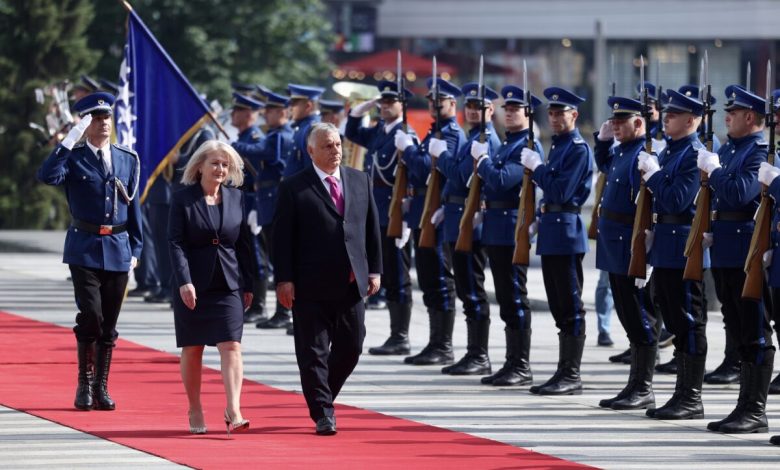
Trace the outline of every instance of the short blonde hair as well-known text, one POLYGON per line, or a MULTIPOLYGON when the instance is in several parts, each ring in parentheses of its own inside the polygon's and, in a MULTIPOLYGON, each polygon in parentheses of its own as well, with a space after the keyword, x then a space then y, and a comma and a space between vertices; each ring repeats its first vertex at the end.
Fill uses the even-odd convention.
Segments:
POLYGON ((243 170, 244 166, 242 159, 233 147, 226 143, 216 140, 208 140, 201 145, 194 153, 185 167, 181 181, 182 185, 192 185, 200 181, 200 176, 199 170, 209 155, 216 152, 222 154, 228 158, 229 162, 227 182, 234 186, 239 187, 243 184, 244 176, 243 170))

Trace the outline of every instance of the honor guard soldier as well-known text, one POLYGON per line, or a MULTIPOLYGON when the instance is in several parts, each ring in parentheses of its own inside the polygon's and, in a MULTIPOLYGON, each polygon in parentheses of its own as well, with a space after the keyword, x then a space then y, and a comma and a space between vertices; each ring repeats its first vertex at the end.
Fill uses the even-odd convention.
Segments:
MULTIPOLYGON (((250 221, 250 228, 256 235, 258 245, 260 278, 256 284, 253 299, 254 311, 250 310, 244 316, 246 322, 255 322, 258 328, 268 320, 266 316, 266 296, 273 263, 270 257, 272 252, 271 243, 273 213, 275 208, 278 188, 284 168, 284 159, 293 146, 293 130, 288 121, 288 108, 290 99, 267 90, 264 93, 265 101, 265 118, 267 126, 267 134, 254 142, 236 142, 232 144, 238 153, 248 159, 258 172, 254 185, 255 199, 254 203, 255 213, 250 221)), ((290 311, 277 302, 274 316, 289 324, 290 311)))
MULTIPOLYGON (((318 101, 324 90, 323 88, 299 85, 289 84, 287 90, 291 100, 290 105, 292 125, 294 131, 293 146, 286 157, 283 177, 287 178, 312 165, 308 152, 306 142, 309 128, 313 123, 320 122, 320 116, 318 112, 318 101)), ((286 327, 289 325, 280 323, 277 327, 286 327)))
POLYGON ((420 353, 404 358, 405 363, 418 365, 448 364, 453 362, 452 337, 455 316, 454 281, 450 248, 443 240, 443 225, 437 223, 435 248, 423 248, 419 246, 421 231, 418 227, 422 218, 429 175, 436 170, 431 168, 431 155, 438 158, 445 150, 457 155, 465 141, 465 134, 456 121, 457 99, 461 93, 460 88, 446 80, 437 77, 438 103, 434 103, 434 96, 432 91, 433 79, 427 81, 429 92, 426 96, 431 117, 437 118, 421 144, 415 144, 413 136, 400 130, 396 131, 394 141, 397 149, 403 153, 403 161, 407 168, 411 199, 407 216, 408 225, 413 228, 415 263, 420 287, 423 292, 423 300, 429 315, 430 329, 429 342, 420 353), (441 139, 434 138, 437 131, 441 132, 441 139))
MULTIPOLYGON (((651 117, 649 123, 646 123, 646 131, 648 132, 654 137, 656 136, 658 129, 662 124, 660 121, 660 103, 656 101, 657 91, 656 85, 646 80, 643 87, 647 89, 647 97, 651 112, 651 117)), ((642 83, 638 83, 636 87, 637 101, 641 101, 643 99, 642 92, 642 83)), ((663 147, 665 144, 661 142, 654 141, 654 151, 659 150, 657 146, 663 147)))
POLYGON ((556 373, 542 385, 530 387, 532 393, 546 395, 581 394, 580 366, 585 339, 585 310, 581 299, 583 278, 582 260, 588 249, 587 234, 580 212, 591 191, 592 169, 592 150, 581 136, 576 126, 579 104, 586 100, 558 86, 545 89, 544 94, 548 101, 548 121, 553 132, 551 149, 546 164, 542 161, 540 153, 526 148, 521 153, 521 163, 533 173, 533 181, 543 192, 538 226, 537 253, 541 258, 544 284, 551 311, 559 331, 559 360, 556 373))
MULTIPOLYGON (((345 134, 346 138, 367 149, 363 169, 372 176, 374 199, 377 205, 382 241, 383 275, 381 281, 382 286, 385 290, 390 319, 390 336, 381 346, 369 348, 369 353, 375 355, 407 355, 411 352, 408 335, 412 306, 412 291, 410 273, 411 247, 408 243, 409 232, 408 228, 405 240, 388 237, 389 209, 393 193, 397 165, 401 154, 396 150, 394 139, 396 131, 401 130, 403 125, 402 106, 397 83, 389 81, 380 81, 377 86, 381 97, 358 104, 350 112, 346 126, 345 134), (380 107, 380 118, 375 126, 367 127, 361 125, 362 118, 378 103, 380 107)), ((414 95, 408 90, 404 89, 405 99, 410 99, 414 95)), ((410 128, 410 134, 414 140, 416 137, 410 128)))
MULTIPOLYGON (((647 410, 647 416, 663 419, 697 419, 703 417, 701 391, 707 348, 706 329, 706 315, 703 305, 702 282, 682 279, 686 261, 684 250, 695 211, 694 202, 700 183, 697 165, 698 129, 704 109, 703 102, 673 90, 668 90, 663 105, 667 145, 659 157, 641 151, 638 160, 638 167, 647 186, 653 197, 653 229, 650 234, 648 260, 653 269, 650 281, 653 287, 655 305, 666 326, 675 336, 674 343, 677 360, 677 380, 674 394, 663 407, 647 410)), ((703 269, 709 268, 709 252, 704 250, 703 269)))
MULTIPOLYGON (((472 143, 479 143, 482 111, 482 100, 480 96, 478 83, 468 83, 460 89, 464 97, 464 113, 466 121, 470 127, 467 139, 457 153, 446 150, 440 154, 437 160, 437 168, 447 178, 443 190, 444 242, 448 244, 452 256, 456 293, 463 305, 467 328, 467 350, 465 355, 454 364, 444 367, 441 372, 452 375, 483 375, 492 373, 488 352, 488 344, 490 320, 489 304, 484 286, 487 253, 480 240, 482 231, 481 223, 474 222, 471 252, 454 251, 460 230, 460 224, 469 190, 469 186, 474 170, 474 161, 471 157, 472 143)), ((485 145, 478 148, 486 154, 496 154, 501 142, 492 123, 493 103, 500 95, 486 85, 484 89, 485 123, 485 145)), ((482 219, 481 209, 474 216, 482 219)), ((432 139, 432 146, 437 141, 432 139)))
POLYGON ((633 99, 621 97, 610 97, 607 102, 614 115, 596 132, 594 155, 597 166, 607 177, 599 207, 596 259, 596 267, 608 274, 616 312, 629 340, 631 360, 627 385, 614 397, 600 401, 599 407, 618 409, 643 409, 655 405, 655 399, 652 386, 657 350, 658 331, 659 327, 648 286, 637 286, 634 279, 628 275, 636 205, 635 201, 640 187, 640 174, 637 167, 637 157, 644 148, 646 135, 645 122, 641 116, 642 103, 633 99))
MULTIPOLYGON (((233 92, 233 106, 231 110, 231 124, 239 130, 237 143, 250 145, 259 143, 265 136, 257 125, 260 110, 265 107, 263 103, 249 96, 233 92)), ((261 248, 256 235, 252 239, 252 246, 257 268, 253 273, 253 298, 251 306, 244 313, 244 323, 257 322, 264 314, 264 307, 263 302, 267 285, 266 280, 267 274, 264 269, 261 248)), ((248 223, 257 228, 257 213, 255 206, 257 179, 260 175, 259 161, 238 151, 245 163, 244 174, 244 183, 241 189, 245 195, 245 204, 244 208, 248 223)))
POLYGON ((116 325, 128 282, 128 273, 135 265, 142 249, 141 215, 137 197, 140 169, 140 162, 137 154, 130 149, 110 143, 112 128, 112 106, 116 97, 99 91, 82 98, 73 106, 82 118, 44 162, 37 175, 41 182, 51 185, 64 185, 72 220, 65 239, 63 262, 69 264, 78 312, 74 329, 78 353, 78 384, 74 406, 80 410, 114 410, 115 404, 108 392, 108 379, 113 347, 118 336, 116 325), (78 142, 83 133, 86 141, 78 142))
POLYGON ((344 111, 345 106, 342 101, 330 100, 320 100, 319 104, 321 119, 322 122, 331 123, 341 131, 343 129, 344 111))
POLYGON ((726 89, 727 102, 725 119, 729 138, 716 154, 703 149, 698 151, 698 168, 709 174, 709 185, 712 190, 712 228, 710 252, 713 276, 727 334, 740 358, 740 393, 736 409, 724 419, 707 424, 708 430, 726 433, 768 432, 765 407, 774 361, 769 310, 762 301, 742 299, 742 290, 746 276, 744 269, 755 224, 753 217, 759 205, 761 188, 758 178, 759 166, 767 160, 768 145, 764 138, 764 112, 766 104, 765 99, 738 87, 731 86, 726 89))
MULTIPOLYGON (((505 324, 506 352, 504 365, 494 374, 481 379, 481 383, 498 386, 511 385, 526 385, 532 383, 533 378, 529 360, 532 318, 527 288, 527 266, 512 265, 515 242, 515 230, 524 170, 520 162, 522 149, 528 147, 529 121, 524 89, 509 84, 502 89, 506 139, 495 152, 489 154, 489 144, 471 143, 471 154, 477 165, 478 176, 482 179, 485 207, 481 241, 486 250, 493 279, 501 318, 505 324)), ((531 105, 536 109, 542 102, 533 96, 531 105)), ((537 140, 534 149, 542 156, 544 151, 537 140)))
MULTIPOLYGON (((686 96, 697 99, 701 96, 701 92, 698 86, 694 85, 684 85, 679 88, 678 92, 686 96)), ((702 143, 704 134, 706 130, 702 124, 698 130, 699 138, 697 145, 697 149, 704 148, 704 144, 702 143)), ((718 152, 721 146, 721 143, 717 135, 713 135, 713 151, 718 152)), ((710 97, 711 105, 715 105, 717 101, 714 97, 710 97)))

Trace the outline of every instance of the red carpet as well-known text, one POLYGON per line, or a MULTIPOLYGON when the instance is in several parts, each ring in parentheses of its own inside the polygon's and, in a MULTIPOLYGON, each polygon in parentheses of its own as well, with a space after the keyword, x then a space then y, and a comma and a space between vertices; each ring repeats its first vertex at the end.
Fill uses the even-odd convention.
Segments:
POLYGON ((304 468, 331 469, 445 469, 585 468, 578 464, 493 441, 348 406, 337 406, 339 434, 331 437, 316 437, 301 395, 272 388, 256 382, 245 381, 242 398, 242 412, 252 422, 250 432, 227 438, 221 418, 224 396, 220 374, 213 369, 204 370, 203 398, 209 432, 206 436, 191 436, 186 429, 186 401, 180 380, 177 357, 121 339, 114 356, 109 391, 119 406, 115 412, 80 412, 73 409, 76 373, 75 343, 72 332, 68 329, 0 312, 0 330, 4 333, 0 346, 0 404, 136 449, 182 464, 198 468, 304 468))

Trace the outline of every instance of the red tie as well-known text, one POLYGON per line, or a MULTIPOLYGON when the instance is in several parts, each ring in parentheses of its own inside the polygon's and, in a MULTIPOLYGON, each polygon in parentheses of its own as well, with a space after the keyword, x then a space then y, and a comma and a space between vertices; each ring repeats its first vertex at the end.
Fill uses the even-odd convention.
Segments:
POLYGON ((340 215, 343 216, 344 214, 344 200, 338 181, 334 176, 328 176, 324 179, 329 183, 330 187, 330 195, 340 215))

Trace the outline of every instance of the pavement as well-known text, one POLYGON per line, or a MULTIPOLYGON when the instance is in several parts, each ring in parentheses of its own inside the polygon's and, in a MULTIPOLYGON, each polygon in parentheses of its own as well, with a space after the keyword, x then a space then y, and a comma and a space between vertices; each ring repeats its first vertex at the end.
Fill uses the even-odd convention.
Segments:
MULTIPOLYGON (((401 358, 364 355, 337 402, 491 439, 596 467, 620 469, 669 468, 747 469, 778 468, 780 448, 768 444, 769 435, 780 434, 780 400, 771 395, 766 409, 770 423, 770 434, 724 435, 706 431, 706 422, 726 416, 737 402, 738 386, 704 386, 705 420, 659 421, 644 418, 644 412, 603 410, 597 406, 598 400, 615 395, 625 384, 628 367, 609 363, 607 357, 628 347, 616 315, 612 322, 613 348, 596 347, 597 328, 593 310, 594 292, 598 274, 591 254, 585 256, 584 300, 587 308, 587 339, 582 368, 585 391, 579 396, 545 397, 531 395, 525 387, 496 388, 480 385, 477 377, 454 377, 440 374, 438 367, 415 367, 402 364, 401 358)), ((75 308, 67 266, 60 263, 64 232, 0 231, 0 310, 67 327, 72 326, 75 308)), ((173 468, 174 463, 0 405, 0 468, 173 468)), ((242 344, 246 378, 285 390, 301 391, 292 341, 283 331, 260 330, 247 326, 242 344)), ((172 313, 166 305, 150 304, 130 297, 124 305, 117 329, 123 338, 176 355, 172 313)), ((557 360, 557 331, 546 304, 540 268, 536 259, 529 269, 529 295, 534 301, 531 362, 537 384, 553 374, 557 360)), ((708 369, 714 368, 722 358, 724 343, 721 314, 710 312, 708 329, 709 345, 708 369)), ((410 334, 414 352, 420 349, 427 341, 427 317, 419 293, 416 289, 410 334)), ((390 327, 385 311, 368 311, 366 347, 382 344, 390 327)), ((495 369, 503 363, 503 327, 496 303, 492 303, 493 321, 490 338, 490 353, 495 369)), ((654 383, 658 404, 666 402, 674 388, 674 376, 658 374, 654 383)), ((457 357, 465 353, 466 333, 462 315, 456 323, 454 341, 457 357)), ((207 348, 203 365, 218 369, 219 361, 215 348, 207 348)), ((172 411, 172 420, 181 417, 182 429, 186 428, 186 404, 172 411)), ((668 347, 660 353, 665 362, 672 354, 668 347)))

